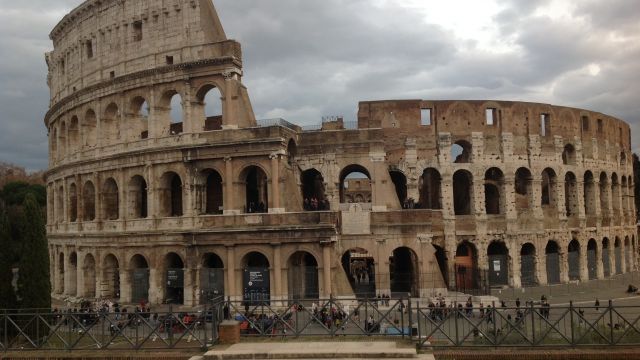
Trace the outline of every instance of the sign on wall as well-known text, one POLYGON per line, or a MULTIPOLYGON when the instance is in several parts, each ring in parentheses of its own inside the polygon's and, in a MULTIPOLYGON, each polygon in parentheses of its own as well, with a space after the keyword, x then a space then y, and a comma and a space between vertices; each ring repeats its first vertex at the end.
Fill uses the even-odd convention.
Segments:
POLYGON ((244 290, 243 295, 243 300, 251 304, 269 301, 270 297, 270 285, 269 272, 268 268, 245 268, 243 274, 243 286, 244 290))

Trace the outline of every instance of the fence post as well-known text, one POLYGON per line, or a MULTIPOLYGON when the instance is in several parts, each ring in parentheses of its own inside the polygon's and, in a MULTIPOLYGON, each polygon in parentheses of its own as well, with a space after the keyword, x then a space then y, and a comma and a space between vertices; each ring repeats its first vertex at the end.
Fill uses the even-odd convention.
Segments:
POLYGON ((7 335, 8 330, 8 326, 7 322, 8 320, 7 318, 8 314, 7 310, 4 310, 4 327, 3 325, 4 331, 4 341, 3 339, 4 349, 6 353, 8 350, 8 333, 7 335))
POLYGON ((612 300, 609 300, 608 303, 609 320, 610 334, 610 344, 613 345, 614 343, 614 333, 613 314, 613 309, 612 300))
POLYGON ((455 301, 454 304, 454 309, 455 317, 454 315, 455 333, 455 345, 458 346, 460 345, 459 338, 459 327, 458 320, 460 315, 458 306, 457 305, 457 301, 455 301))
POLYGON ((335 335, 334 324, 335 326, 335 318, 333 315, 333 313, 334 299, 332 294, 330 294, 330 298, 329 305, 328 313, 331 317, 330 328, 330 333, 331 337, 334 337, 335 335))
POLYGON ((536 342, 535 323, 535 310, 534 305, 532 300, 530 303, 531 320, 532 326, 532 345, 536 346, 536 342))
POLYGON ((413 326, 412 307, 411 297, 409 297, 408 300, 408 307, 407 305, 408 311, 408 320, 409 338, 412 339, 413 337, 413 330, 412 332, 413 326))
POLYGON ((421 333, 421 324, 420 317, 421 319, 420 308, 420 302, 418 299, 416 306, 416 310, 417 310, 416 314, 417 320, 417 330, 418 342, 420 345, 422 340, 421 333))
POLYGON ((402 339, 406 338, 405 337, 404 330, 404 304, 403 299, 401 296, 400 303, 400 309, 401 315, 400 313, 401 321, 401 329, 402 339))
POLYGON ((497 341, 498 338, 497 333, 497 327, 496 308, 495 301, 492 301, 491 316, 492 321, 493 325, 493 329, 494 345, 497 349, 498 344, 497 341))
POLYGON ((570 317, 571 340, 571 346, 574 347, 575 347, 575 335, 574 318, 574 314, 573 301, 570 301, 569 305, 570 317))

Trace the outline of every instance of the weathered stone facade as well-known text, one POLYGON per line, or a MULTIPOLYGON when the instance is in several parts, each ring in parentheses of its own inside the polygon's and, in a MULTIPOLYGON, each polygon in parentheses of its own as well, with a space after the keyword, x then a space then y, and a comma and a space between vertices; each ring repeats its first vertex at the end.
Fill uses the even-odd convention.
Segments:
POLYGON ((52 104, 45 118, 50 140, 50 168, 47 174, 48 202, 48 228, 54 296, 118 297, 126 303, 147 299, 153 303, 171 301, 194 305, 215 294, 243 298, 247 287, 246 272, 264 272, 272 298, 365 294, 409 293, 423 296, 447 287, 470 288, 486 281, 493 285, 518 286, 600 278, 636 268, 637 260, 629 125, 622 121, 597 112, 542 104, 498 101, 385 101, 360 103, 357 129, 345 129, 341 119, 324 123, 320 130, 308 131, 282 120, 256 121, 246 88, 242 84, 242 55, 239 43, 227 39, 210 0, 88 0, 69 14, 51 32, 55 50, 47 55, 52 104), (358 180, 369 186, 357 201, 353 187, 358 180), (211 96, 220 106, 221 114, 208 113, 211 96))

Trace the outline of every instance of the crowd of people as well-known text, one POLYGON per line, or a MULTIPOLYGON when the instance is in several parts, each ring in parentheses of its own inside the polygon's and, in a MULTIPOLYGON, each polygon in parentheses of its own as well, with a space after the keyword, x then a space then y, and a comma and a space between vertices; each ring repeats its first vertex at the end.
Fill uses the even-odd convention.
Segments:
POLYGON ((313 197, 304 199, 303 206, 305 211, 326 211, 330 210, 330 205, 328 200, 326 199, 320 200, 316 197, 315 196, 313 197))

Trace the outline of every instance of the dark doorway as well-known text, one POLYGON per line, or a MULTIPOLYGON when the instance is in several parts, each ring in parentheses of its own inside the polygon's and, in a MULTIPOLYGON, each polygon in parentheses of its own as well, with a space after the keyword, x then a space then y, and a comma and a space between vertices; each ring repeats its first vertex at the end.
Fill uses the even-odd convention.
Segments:
POLYGON ((443 278, 446 287, 449 287, 448 261, 445 250, 442 247, 435 245, 432 246, 436 249, 435 256, 438 263, 438 266, 443 278))
POLYGON ((390 171, 389 174, 393 183, 395 187, 397 197, 399 201, 400 206, 404 209, 410 208, 408 199, 407 198, 407 181, 406 177, 402 172, 398 171, 390 171))
POLYGON ((258 252, 249 252, 243 259, 243 300, 245 304, 254 305, 265 303, 269 303, 270 299, 270 279, 269 262, 266 256, 258 252))
POLYGON ((300 251, 295 253, 289 258, 288 267, 288 278, 289 296, 293 299, 297 300, 304 299, 319 299, 318 262, 313 255, 307 252, 300 251))
POLYGON ((508 285, 509 275, 508 263, 509 259, 508 250, 503 242, 492 242, 489 246, 487 252, 489 263, 489 284, 492 286, 501 286, 508 285))
POLYGON ((549 241, 545 249, 546 262, 547 282, 549 284, 560 284, 560 263, 559 248, 558 244, 554 241, 549 241))
POLYGON ((622 274, 623 270, 622 265, 622 252, 620 238, 616 237, 614 245, 615 261, 615 268, 616 274, 622 274))
POLYGON ((302 173, 301 177, 303 200, 303 207, 305 211, 323 211, 330 210, 330 207, 325 195, 325 189, 324 180, 320 172, 315 169, 310 169, 302 173))
POLYGON ((174 253, 169 253, 165 258, 165 264, 166 274, 165 282, 166 286, 165 291, 165 302, 169 304, 184 304, 184 264, 180 256, 174 253))
POLYGON ((263 170, 256 166, 252 166, 245 170, 246 175, 244 179, 245 181, 246 200, 245 207, 247 213, 266 213, 268 209, 268 183, 266 174, 263 170))
POLYGON ((590 239, 588 243, 587 250, 587 258, 588 274, 589 280, 597 279, 597 244, 594 239, 590 239))
POLYGON ((473 177, 471 173, 465 170, 460 170, 455 173, 453 177, 453 185, 454 207, 455 215, 471 215, 472 208, 471 204, 473 177))
POLYGON ((342 256, 342 262, 343 268, 355 295, 359 298, 370 298, 375 297, 376 293, 375 263, 373 256, 364 249, 357 248, 348 250, 342 256))
POLYGON ((140 255, 135 255, 131 260, 130 265, 132 272, 132 295, 131 302, 135 303, 148 302, 149 298, 149 284, 150 272, 148 263, 144 257, 140 255))
POLYGON ((419 265, 417 256, 414 251, 406 247, 401 247, 394 250, 392 255, 389 259, 390 284, 391 292, 395 295, 403 297, 409 295, 415 297, 419 297, 419 265))
POLYGON ((580 245, 578 241, 574 239, 569 243, 568 250, 569 279, 570 280, 580 280, 580 245))
POLYGON ((468 290, 474 290, 478 288, 477 253, 476 248, 471 244, 467 242, 463 242, 457 247, 455 261, 456 289, 459 291, 464 292, 468 290))
POLYGON ((205 173, 207 175, 206 182, 206 189, 205 193, 206 201, 206 214, 222 214, 224 209, 223 208, 223 189, 222 178, 220 174, 216 171, 211 170, 205 173))
POLYGON ((442 209, 441 196, 441 183, 442 179, 440 174, 435 168, 427 168, 423 173, 420 179, 420 191, 419 208, 428 209, 442 209))
POLYGON ((603 274, 606 278, 611 276, 610 245, 609 239, 605 237, 602 242, 602 258, 603 270, 603 274))
POLYGON ((520 254, 521 258, 521 282, 523 286, 532 286, 537 285, 536 266, 536 250, 534 244, 528 243, 522 246, 520 254))
POLYGON ((208 253, 203 256, 200 277, 200 282, 201 296, 200 300, 201 304, 211 303, 217 298, 224 297, 224 266, 222 260, 218 255, 212 253, 208 253))

